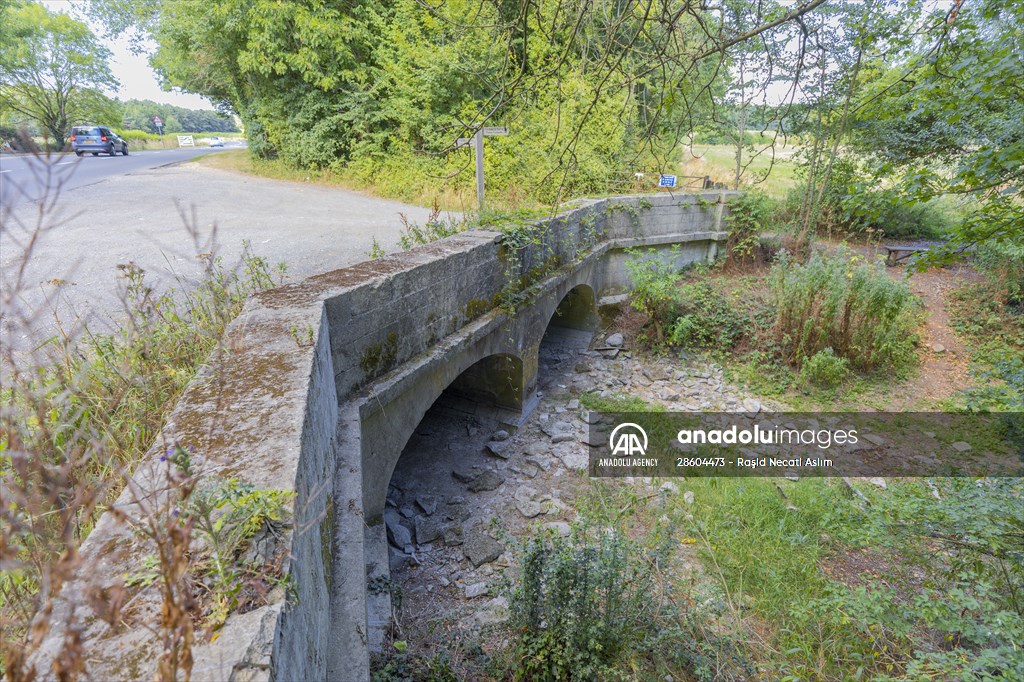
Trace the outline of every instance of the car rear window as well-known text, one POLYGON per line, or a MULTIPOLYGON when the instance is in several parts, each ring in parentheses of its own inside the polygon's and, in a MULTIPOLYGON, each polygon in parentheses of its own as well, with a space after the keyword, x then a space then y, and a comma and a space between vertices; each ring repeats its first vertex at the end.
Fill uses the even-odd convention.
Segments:
POLYGON ((100 136, 102 133, 98 127, 77 127, 73 129, 73 135, 94 136, 100 136))

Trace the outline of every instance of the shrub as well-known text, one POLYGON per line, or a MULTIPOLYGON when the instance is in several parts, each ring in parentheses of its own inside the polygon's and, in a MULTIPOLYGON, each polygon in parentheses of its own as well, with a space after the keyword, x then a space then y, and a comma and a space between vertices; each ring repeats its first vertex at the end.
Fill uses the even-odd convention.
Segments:
MULTIPOLYGON (((747 327, 747 317, 733 306, 726 295, 717 289, 710 278, 688 281, 673 263, 678 252, 673 249, 672 258, 664 259, 634 251, 630 252, 633 257, 625 264, 634 285, 630 293, 632 307, 647 315, 653 332, 651 340, 656 345, 666 343, 672 346, 684 346, 693 348, 729 350, 738 342, 747 327)), ((709 267, 705 264, 696 264, 688 272, 707 276, 709 267)))
MULTIPOLYGON (((819 234, 826 233, 836 235, 879 235, 891 238, 938 238, 949 232, 953 226, 953 221, 939 200, 912 204, 892 189, 878 189, 873 180, 864 176, 852 161, 838 156, 833 162, 829 177, 823 190, 819 186, 814 190, 822 195, 814 228, 819 234)), ((796 220, 807 187, 806 183, 790 190, 780 209, 780 216, 791 221, 796 220)))
POLYGON ((730 211, 725 221, 729 228, 729 235, 726 250, 726 264, 740 264, 758 260, 763 252, 761 245, 761 233, 771 227, 775 211, 775 203, 762 192, 751 190, 731 200, 728 205, 730 211))
MULTIPOLYGON (((674 262, 656 257, 652 249, 646 252, 638 251, 629 251, 630 259, 625 263, 632 285, 630 296, 631 306, 638 311, 647 315, 653 327, 655 341, 660 342, 664 339, 664 328, 673 323, 675 316, 675 292, 680 275, 674 262)), ((678 252, 674 249, 672 261, 678 252)))
POLYGON ((979 245, 975 258, 977 265, 988 281, 991 294, 995 301, 1004 305, 1024 307, 1024 237, 1002 242, 987 242, 979 245))
POLYGON ((744 331, 744 319, 730 304, 727 299, 707 281, 684 284, 674 291, 676 314, 668 339, 669 344, 688 347, 727 349, 733 347, 744 331))
POLYGON ((806 384, 818 386, 824 388, 834 388, 842 382, 848 372, 849 364, 848 359, 836 356, 833 349, 829 347, 817 353, 810 358, 803 361, 801 371, 801 379, 806 384))
POLYGON ((614 664, 649 627, 648 613, 653 607, 649 586, 652 576, 641 574, 649 570, 632 543, 621 533, 608 529, 592 537, 534 539, 527 547, 523 558, 520 583, 511 600, 512 623, 516 636, 517 679, 539 680, 579 680, 608 679, 614 664))
POLYGON ((159 142, 163 137, 159 135, 139 130, 127 129, 115 129, 116 133, 130 143, 143 143, 149 141, 159 142))
POLYGON ((891 189, 875 189, 864 184, 855 184, 848 187, 841 199, 841 216, 847 227, 847 232, 858 233, 877 232, 888 238, 940 238, 952 229, 954 223, 938 202, 911 203, 891 189))
POLYGON ((807 359, 828 348, 837 356, 847 359, 854 370, 869 371, 883 367, 901 368, 914 362, 918 304, 905 283, 892 281, 879 266, 868 263, 844 248, 834 254, 815 253, 805 265, 794 264, 784 252, 772 270, 770 281, 771 292, 778 315, 775 325, 775 335, 785 361, 798 367, 807 359))

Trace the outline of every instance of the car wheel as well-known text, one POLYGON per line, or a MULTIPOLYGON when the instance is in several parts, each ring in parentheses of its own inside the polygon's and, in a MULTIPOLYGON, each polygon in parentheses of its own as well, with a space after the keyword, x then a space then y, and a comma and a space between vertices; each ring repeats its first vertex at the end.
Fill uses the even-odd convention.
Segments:
POLYGON ((123 157, 128 155, 128 150, 127 145, 125 142, 122 146, 122 153, 123 157))
POLYGON ((117 150, 115 146, 112 143, 110 149, 109 154, 112 158, 113 157, 117 155, 117 150))
POLYGON ((95 157, 98 156, 98 152, 94 152, 90 153, 95 157))
POLYGON ((81 157, 83 156, 83 152, 81 151, 75 151, 75 153, 77 157, 81 157))

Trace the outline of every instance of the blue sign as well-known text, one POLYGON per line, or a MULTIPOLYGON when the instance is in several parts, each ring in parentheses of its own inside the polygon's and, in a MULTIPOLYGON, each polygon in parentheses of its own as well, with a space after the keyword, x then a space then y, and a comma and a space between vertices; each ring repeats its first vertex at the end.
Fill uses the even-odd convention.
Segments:
POLYGON ((676 186, 676 175, 667 175, 663 174, 660 175, 659 186, 662 187, 667 187, 671 188, 676 186))

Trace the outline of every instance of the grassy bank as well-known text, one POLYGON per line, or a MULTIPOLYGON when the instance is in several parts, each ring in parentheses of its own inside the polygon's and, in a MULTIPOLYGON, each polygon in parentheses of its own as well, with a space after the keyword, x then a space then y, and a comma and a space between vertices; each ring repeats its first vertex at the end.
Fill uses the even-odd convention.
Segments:
MULTIPOLYGON (((296 182, 303 182, 349 190, 426 207, 436 206, 445 212, 469 213, 477 210, 475 188, 458 186, 430 176, 413 168, 395 171, 395 178, 389 182, 370 182, 353 170, 319 169, 298 169, 280 160, 255 159, 247 150, 231 150, 218 154, 200 158, 192 161, 206 166, 271 179, 296 182)), ((497 190, 488 190, 487 197, 488 207, 499 210, 516 210, 524 208, 538 208, 543 205, 518 193, 503 193, 497 190)))
MULTIPOLYGON (((195 161, 204 165, 273 179, 313 183, 360 191, 384 198, 395 199, 422 206, 438 205, 444 211, 468 212, 476 208, 476 198, 472 168, 464 168, 457 178, 436 174, 430 169, 407 165, 397 159, 391 171, 369 177, 358 169, 331 169, 309 170, 297 169, 279 160, 254 159, 245 149, 232 151, 195 161)), ((797 183, 793 158, 797 148, 790 146, 777 151, 773 165, 768 152, 757 157, 745 173, 742 183, 746 187, 772 167, 768 179, 755 185, 774 198, 782 199, 797 183)), ((685 152, 676 169, 679 175, 710 176, 714 181, 732 183, 735 148, 725 145, 695 145, 685 152)), ((528 190, 518 185, 512 187, 496 188, 487 186, 488 207, 507 210, 543 207, 543 203, 533 198, 528 190)), ((646 186, 610 180, 607 193, 646 191, 657 191, 653 177, 646 186)))
POLYGON ((195 146, 200 147, 208 146, 211 138, 218 137, 224 140, 234 139, 243 140, 245 136, 241 133, 197 133, 187 132, 159 135, 139 131, 130 130, 119 133, 128 142, 130 151, 166 149, 179 148, 178 135, 188 135, 193 137, 195 146))

